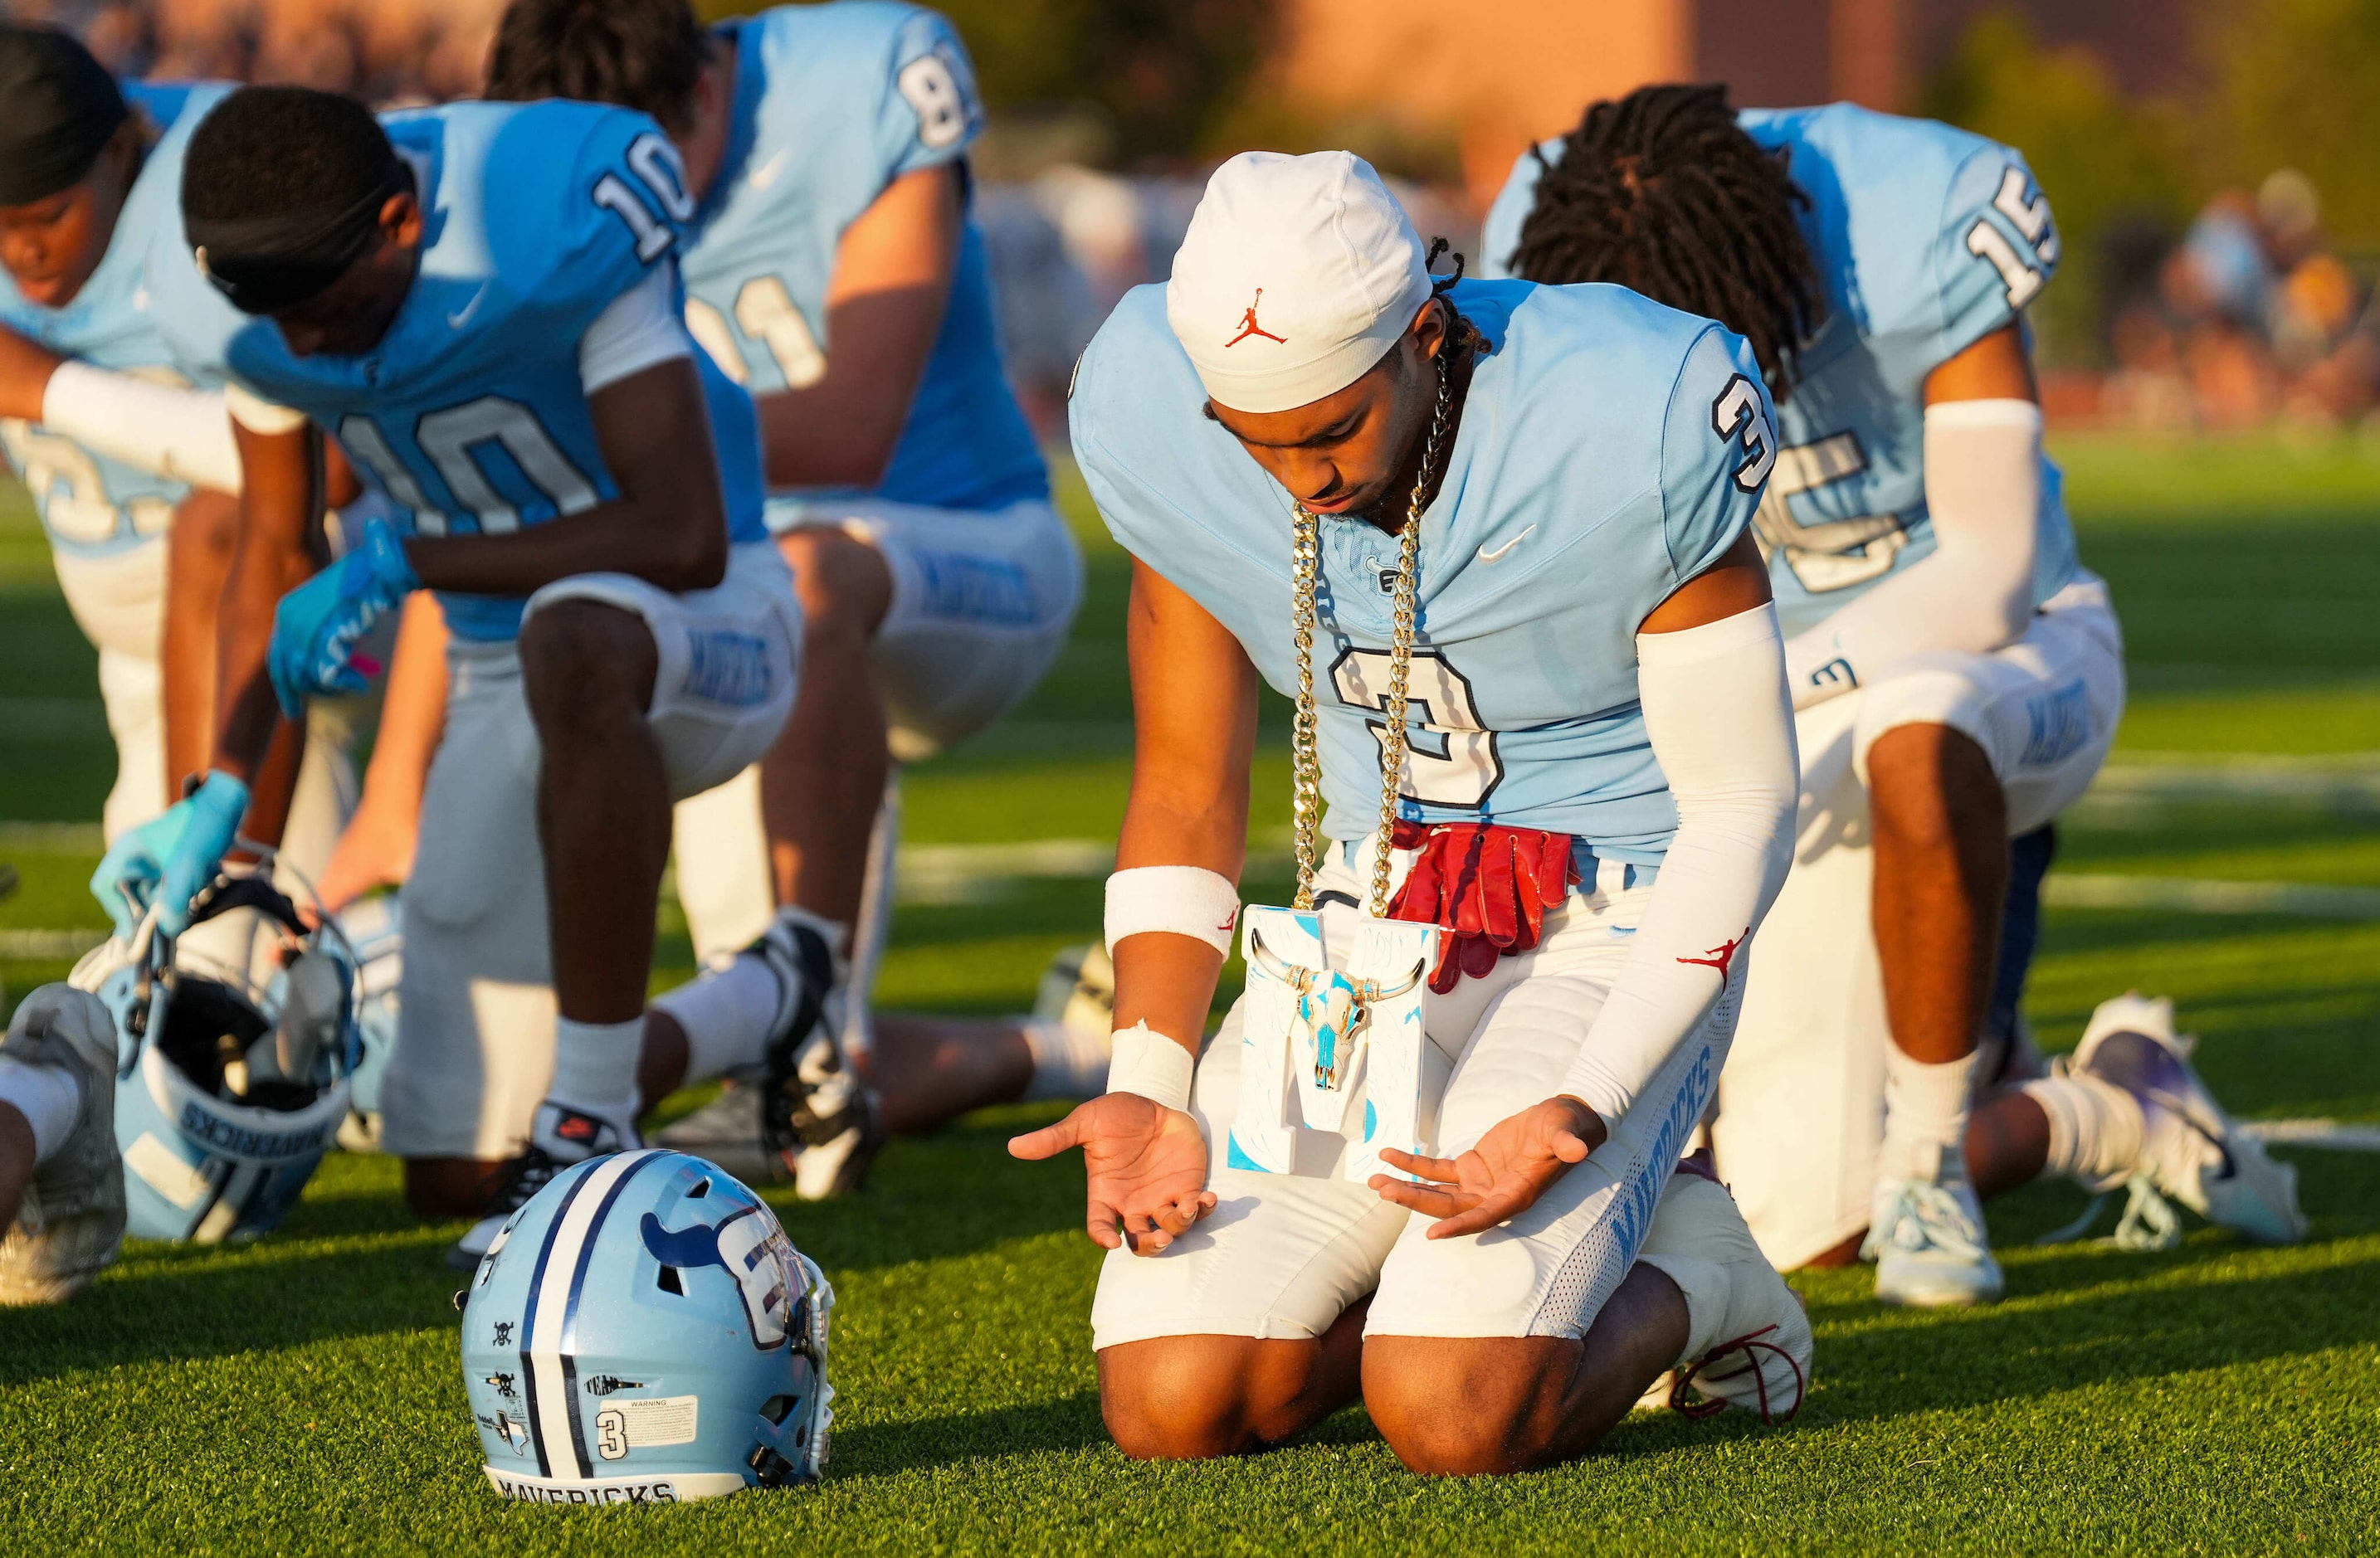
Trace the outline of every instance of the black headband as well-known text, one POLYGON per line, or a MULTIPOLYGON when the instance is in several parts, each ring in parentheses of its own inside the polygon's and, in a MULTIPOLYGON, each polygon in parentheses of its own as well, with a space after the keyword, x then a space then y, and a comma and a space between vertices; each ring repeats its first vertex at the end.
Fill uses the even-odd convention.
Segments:
POLYGON ((186 215, 186 233, 202 275, 236 307, 249 314, 269 314, 302 304, 325 290, 368 250, 379 231, 380 213, 389 198, 411 190, 411 172, 394 155, 371 190, 344 209, 304 208, 271 216, 225 220, 186 215))
POLYGON ((0 25, 0 206, 20 205, 47 199, 81 180, 129 113, 113 77, 76 39, 47 28, 0 25))

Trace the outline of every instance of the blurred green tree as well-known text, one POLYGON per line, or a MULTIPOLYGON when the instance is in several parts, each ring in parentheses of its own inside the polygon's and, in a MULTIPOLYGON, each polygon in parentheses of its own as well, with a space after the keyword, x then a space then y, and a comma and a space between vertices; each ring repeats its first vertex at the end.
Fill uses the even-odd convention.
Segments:
MULTIPOLYGON (((2177 233, 2187 222, 2208 180, 2193 165, 2185 115, 2179 105, 2127 98, 2096 58, 2082 48, 2045 49, 2021 14, 1996 10, 1980 17, 1964 33, 1946 65, 1928 81, 1920 111, 2006 143, 2022 151, 2051 202, 2065 242, 2060 275, 2034 308, 2045 358, 2055 365, 2077 366, 2099 361, 2110 277, 2107 240, 2120 223, 2152 223, 2177 233)), ((2380 0, 2351 0, 2379 9, 2380 0)))
MULTIPOLYGON (((1283 8, 1266 0, 935 0, 934 6, 955 23, 972 54, 986 100, 994 110, 1043 110, 1089 103, 1113 127, 1116 153, 1126 163, 1196 154, 1215 139, 1277 32, 1283 8)), ((700 0, 698 9, 712 18, 766 9, 765 0, 700 0)))

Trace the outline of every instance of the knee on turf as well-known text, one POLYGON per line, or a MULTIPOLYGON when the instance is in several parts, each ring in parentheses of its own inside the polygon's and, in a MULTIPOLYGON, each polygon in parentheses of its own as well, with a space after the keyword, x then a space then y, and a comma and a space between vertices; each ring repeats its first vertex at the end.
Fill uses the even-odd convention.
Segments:
POLYGON ((1244 1454, 1287 1436, 1297 1426, 1293 1407, 1297 1389, 1269 1388, 1257 1351, 1268 1344, 1236 1336, 1163 1337, 1111 1347, 1099 1354, 1102 1417, 1112 1440, 1127 1457, 1143 1460, 1196 1460, 1244 1454))
POLYGON ((1371 1338, 1366 1345, 1363 1398, 1375 1425, 1406 1468, 1424 1476, 1469 1476, 1512 1473, 1541 1465, 1559 1428, 1559 1386, 1570 1371, 1548 1367, 1535 1355, 1549 1338, 1448 1342, 1422 1338, 1371 1338))
POLYGON ((625 708, 639 716, 650 704, 659 655, 650 628, 636 613, 599 600, 565 598, 541 606, 524 620, 517 645, 528 701, 541 728, 625 708))

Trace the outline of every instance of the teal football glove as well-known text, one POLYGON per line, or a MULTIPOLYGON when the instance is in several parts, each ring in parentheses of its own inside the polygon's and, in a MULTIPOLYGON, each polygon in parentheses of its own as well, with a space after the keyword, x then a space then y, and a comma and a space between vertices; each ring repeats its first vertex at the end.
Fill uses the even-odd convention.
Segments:
POLYGON ((158 929, 166 935, 178 935, 188 926, 191 901, 212 880, 234 840, 250 798, 248 786, 231 775, 212 771, 197 791, 155 819, 126 833, 109 849, 90 884, 93 894, 110 914, 119 936, 129 941, 152 901, 159 905, 158 929))
POLYGON ((364 691, 367 673, 353 662, 354 646, 420 584, 393 527, 376 519, 367 525, 360 543, 333 564, 284 597, 277 607, 267 664, 280 706, 290 719, 300 718, 307 696, 329 693, 354 694, 364 691))

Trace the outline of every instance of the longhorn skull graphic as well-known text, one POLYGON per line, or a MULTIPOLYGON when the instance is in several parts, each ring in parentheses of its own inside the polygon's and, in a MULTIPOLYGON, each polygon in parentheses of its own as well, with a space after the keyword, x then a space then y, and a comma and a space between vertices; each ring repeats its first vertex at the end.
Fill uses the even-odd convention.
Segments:
POLYGON ((1376 980, 1355 980, 1340 972, 1310 969, 1288 963, 1266 948, 1259 933, 1251 933, 1251 946, 1256 960, 1267 973, 1291 986, 1298 994, 1297 1022, 1300 1033, 1313 1046, 1315 1085, 1325 1090, 1336 1090, 1341 1074, 1351 1068, 1356 1050, 1370 1027, 1372 1004, 1405 996, 1418 984, 1427 970, 1427 959, 1418 960, 1407 978, 1391 986, 1376 980))

